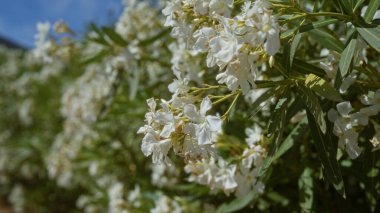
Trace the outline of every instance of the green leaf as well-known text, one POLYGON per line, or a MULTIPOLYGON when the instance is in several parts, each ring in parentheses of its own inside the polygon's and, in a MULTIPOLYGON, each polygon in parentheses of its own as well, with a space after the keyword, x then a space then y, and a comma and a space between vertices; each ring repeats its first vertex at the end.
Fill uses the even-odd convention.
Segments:
POLYGON ((340 11, 343 11, 342 4, 341 6, 340 0, 332 0, 336 6, 337 6, 340 11))
POLYGON ((297 90, 299 93, 301 97, 301 98, 316 120, 318 124, 320 130, 325 134, 326 132, 326 126, 325 115, 320 105, 319 100, 313 93, 310 89, 302 85, 299 85, 297 90))
POLYGON ((285 78, 288 78, 289 76, 286 69, 285 68, 281 63, 277 63, 277 61, 276 60, 274 64, 273 65, 273 66, 275 69, 276 70, 280 72, 285 78))
POLYGON ((378 52, 380 52, 380 27, 372 28, 359 28, 361 27, 357 28, 357 29, 360 34, 368 44, 378 52))
POLYGON ((328 134, 324 135, 320 130, 312 113, 307 109, 307 116, 310 129, 311 133, 319 158, 321 161, 322 166, 324 170, 325 178, 334 185, 335 189, 345 198, 345 194, 344 183, 342 177, 340 168, 336 156, 337 150, 337 146, 334 145, 331 137, 332 133, 330 127, 328 134))
POLYGON ((287 38, 293 35, 298 29, 299 28, 294 28, 290 29, 282 33, 281 32, 280 39, 282 40, 287 38))
POLYGON ((307 128, 306 122, 307 124, 307 120, 305 117, 303 120, 299 122, 296 126, 281 144, 276 153, 273 157, 272 160, 273 161, 277 160, 279 158, 294 146, 295 142, 301 138, 306 131, 306 126, 307 128))
POLYGON ((282 87, 272 87, 272 88, 266 91, 258 98, 256 100, 251 106, 250 108, 251 112, 251 117, 252 117, 258 113, 264 106, 264 102, 268 100, 270 98, 275 96, 279 91, 283 89, 282 87))
POLYGON ((372 212, 375 212, 376 208, 377 203, 378 204, 380 196, 380 152, 376 151, 372 151, 373 147, 372 148, 372 144, 365 144, 365 149, 363 155, 362 171, 360 171, 361 177, 363 181, 365 187, 365 191, 367 199, 368 204, 369 204, 372 212))
POLYGON ((140 44, 141 46, 145 46, 150 44, 154 42, 158 39, 167 34, 170 32, 171 32, 171 28, 166 28, 168 29, 165 29, 160 32, 154 36, 151 37, 141 41, 140 44))
POLYGON ((298 181, 299 192, 300 206, 301 212, 305 213, 309 213, 314 212, 313 209, 314 196, 313 189, 314 186, 312 174, 313 174, 313 171, 311 167, 305 167, 298 181))
POLYGON ((355 5, 354 8, 354 12, 358 10, 357 9, 366 1, 364 0, 358 0, 355 5))
POLYGON ((300 33, 305 32, 322 27, 339 22, 339 20, 337 19, 332 18, 330 19, 326 19, 310 23, 307 24, 300 27, 299 31, 300 33))
POLYGON ((339 62, 339 69, 343 78, 347 75, 353 58, 357 45, 357 40, 355 35, 350 41, 346 48, 344 50, 341 55, 341 58, 339 62))
POLYGON ((94 31, 96 33, 101 37, 103 37, 102 31, 99 29, 95 23, 90 23, 90 29, 94 31))
POLYGON ((380 0, 371 0, 368 6, 364 16, 364 20, 369 23, 371 22, 376 12, 380 5, 380 0))
POLYGON ((299 33, 295 35, 290 46, 290 48, 285 49, 286 56, 284 53, 285 63, 285 68, 287 72, 290 72, 292 67, 293 61, 295 54, 297 48, 302 37, 302 34, 299 33))
POLYGON ((309 74, 306 79, 305 82, 305 86, 316 92, 320 95, 328 99, 335 101, 343 101, 343 100, 340 95, 331 84, 325 81, 324 79, 317 76, 313 74, 309 74))
POLYGON ((340 53, 344 50, 344 45, 338 38, 333 35, 332 36, 332 32, 326 30, 318 29, 313 29, 315 30, 308 31, 309 35, 315 40, 318 42, 319 42, 325 47, 328 49, 336 51, 340 53))
POLYGON ((120 46, 124 46, 123 47, 127 45, 128 44, 118 33, 114 31, 114 29, 108 27, 104 27, 102 28, 104 33, 116 44, 120 46))
POLYGON ((293 69, 302 74, 309 74, 311 73, 321 77, 324 77, 326 74, 324 70, 319 67, 312 64, 306 62, 302 60, 295 58, 293 62, 293 69))
POLYGON ((100 60, 108 54, 109 54, 109 51, 107 50, 102 50, 98 52, 93 55, 92 55, 89 57, 84 58, 81 62, 83 64, 89 64, 95 62, 100 62, 100 60))
POLYGON ((275 159, 276 154, 280 146, 280 142, 282 139, 283 133, 285 128, 287 109, 289 98, 287 97, 289 93, 288 89, 287 91, 285 91, 284 97, 279 100, 276 105, 276 106, 269 123, 268 132, 271 136, 271 141, 269 145, 269 150, 267 155, 259 171, 259 176, 264 176, 272 163, 275 159))
POLYGON ((243 197, 237 198, 230 202, 231 203, 226 203, 222 205, 218 208, 216 212, 219 213, 228 213, 237 211, 243 208, 249 204, 258 197, 258 193, 256 191, 252 191, 243 197))
POLYGON ((109 43, 105 40, 104 35, 104 33, 95 25, 97 24, 91 23, 90 25, 90 29, 94 31, 97 35, 97 37, 95 38, 90 38, 90 40, 103 45, 108 46, 109 46, 109 43))
POLYGON ((353 4, 352 0, 339 0, 342 7, 345 12, 346 13, 351 15, 352 13, 353 15, 353 4))
POLYGON ((286 96, 280 99, 279 99, 276 105, 268 126, 268 134, 272 134, 276 131, 277 131, 284 126, 281 125, 282 118, 282 115, 286 113, 285 110, 287 106, 288 101, 289 103, 288 96, 287 98, 286 96))

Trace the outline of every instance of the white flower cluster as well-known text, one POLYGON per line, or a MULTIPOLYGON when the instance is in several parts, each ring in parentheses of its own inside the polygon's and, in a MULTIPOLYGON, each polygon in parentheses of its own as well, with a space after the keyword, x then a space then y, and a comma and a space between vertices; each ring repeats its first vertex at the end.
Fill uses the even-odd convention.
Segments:
POLYGON ((182 73, 180 74, 184 76, 184 78, 190 81, 193 81, 199 84, 203 83, 203 79, 204 71, 200 65, 201 65, 201 61, 202 59, 196 52, 188 50, 186 46, 186 43, 181 40, 183 39, 179 39, 177 43, 172 43, 169 47, 172 53, 172 60, 171 58, 172 69, 175 74, 178 73, 182 73))
POLYGON ((179 180, 178 178, 180 174, 179 173, 175 166, 167 166, 163 164, 152 164, 151 166, 152 170, 151 177, 151 183, 159 187, 169 187, 175 185, 179 180))
POLYGON ((155 21, 159 21, 156 15, 156 11, 150 6, 148 2, 132 0, 123 1, 124 6, 124 10, 119 19, 116 23, 115 28, 116 32, 124 38, 128 40, 128 42, 135 43, 142 40, 147 39, 152 36, 153 36, 156 30, 155 21))
MULTIPOLYGON (((349 156, 353 159, 357 158, 360 154, 362 150, 358 145, 358 140, 359 136, 360 126, 367 126, 369 122, 369 117, 377 115, 380 111, 380 90, 377 90, 376 93, 370 91, 369 95, 363 95, 361 100, 363 104, 370 106, 362 108, 358 112, 352 113, 353 109, 349 101, 344 102, 337 104, 337 110, 331 108, 328 113, 328 117, 331 122, 334 122, 334 134, 339 137, 339 144, 340 148, 346 150, 349 156)), ((375 135, 371 142, 376 142, 377 137, 375 135)))
POLYGON ((155 207, 149 211, 151 212, 149 213, 183 213, 182 208, 178 202, 162 194, 158 194, 159 198, 155 201, 155 207))
POLYGON ((34 56, 39 60, 46 63, 51 63, 53 60, 49 53, 53 45, 52 41, 49 38, 49 31, 51 28, 51 26, 49 22, 44 22, 42 23, 37 23, 37 29, 38 33, 35 37, 35 44, 36 48, 33 51, 34 56))
POLYGON ((172 107, 168 101, 161 100, 161 109, 157 110, 157 103, 153 98, 147 101, 150 111, 145 116, 147 124, 139 129, 137 133, 144 134, 144 136, 141 148, 145 156, 152 156, 153 163, 164 163, 171 164, 170 160, 167 155, 170 149, 173 148, 174 152, 188 160, 203 158, 208 158, 214 151, 214 145, 217 139, 218 134, 222 132, 222 119, 218 116, 209 115, 205 114, 212 108, 212 103, 208 97, 201 101, 199 111, 194 104, 186 103, 182 103, 182 107, 176 108, 172 111, 172 107))
POLYGON ((17 185, 13 187, 8 199, 11 204, 12 204, 13 212, 17 213, 21 213, 24 212, 25 208, 24 192, 23 188, 21 185, 17 185))
POLYGON ((234 8, 234 4, 232 0, 211 0, 207 1, 199 0, 174 0, 169 2, 163 12, 167 17, 165 25, 173 27, 172 36, 184 39, 190 48, 195 53, 207 53, 207 66, 211 68, 217 65, 221 73, 215 76, 219 83, 227 85, 230 90, 234 91, 241 87, 243 94, 247 94, 249 90, 256 86, 254 82, 259 73, 259 68, 265 61, 263 55, 267 54, 271 57, 278 52, 280 47, 279 33, 280 29, 276 17, 272 13, 269 3, 264 0, 258 0, 252 3, 251 1, 245 1, 240 13, 234 17, 230 17, 231 13, 234 8))
POLYGON ((186 165, 185 170, 186 172, 191 174, 188 180, 192 182, 196 182, 200 184, 209 186, 212 191, 216 192, 221 189, 224 193, 229 194, 234 192, 236 196, 241 197, 247 195, 249 192, 254 191, 258 193, 263 193, 264 189, 264 184, 260 181, 258 179, 259 172, 262 165, 265 153, 265 149, 258 143, 261 139, 261 128, 255 125, 253 129, 247 127, 246 132, 248 136, 246 142, 248 146, 243 153, 241 162, 238 164, 228 163, 220 157, 218 158, 203 159, 202 161, 190 162, 186 165))
POLYGON ((123 183, 119 182, 115 182, 108 190, 109 205, 108 212, 111 213, 125 213, 129 212, 127 209, 126 205, 126 201, 124 198, 124 193, 123 189, 124 187, 123 183))
POLYGON ((61 112, 65 119, 63 132, 57 135, 51 149, 51 153, 46 160, 50 177, 57 178, 59 186, 69 186, 72 180, 72 165, 71 160, 76 158, 82 147, 88 145, 99 136, 92 128, 91 125, 96 121, 99 116, 108 96, 109 96, 118 73, 110 63, 104 72, 99 65, 90 66, 82 76, 77 81, 75 85, 67 89, 62 98, 62 105, 61 112))

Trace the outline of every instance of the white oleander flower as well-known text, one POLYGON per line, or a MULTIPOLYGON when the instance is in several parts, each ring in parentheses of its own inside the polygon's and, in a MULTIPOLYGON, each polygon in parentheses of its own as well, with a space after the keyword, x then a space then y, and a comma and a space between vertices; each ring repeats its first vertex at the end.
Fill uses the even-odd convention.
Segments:
POLYGON ((176 1, 171 1, 167 3, 166 7, 162 10, 162 13, 167 17, 164 25, 167 26, 171 26, 173 27, 177 25, 176 16, 176 14, 177 12, 182 10, 181 1, 179 0, 174 0, 176 1))
POLYGON ((172 66, 172 70, 174 74, 178 80, 183 82, 183 85, 187 85, 190 81, 194 81, 198 84, 202 84, 203 80, 202 78, 204 73, 203 68, 201 65, 203 58, 197 55, 200 52, 193 50, 189 50, 184 42, 180 38, 177 43, 172 43, 169 47, 172 53, 172 57, 171 62, 172 66))
POLYGON ((144 137, 142 142, 141 149, 144 155, 148 156, 152 155, 152 162, 155 163, 162 163, 171 164, 171 162, 167 155, 169 151, 172 146, 171 140, 169 139, 162 139, 158 133, 154 130, 153 129, 148 127, 146 130, 147 131, 144 137))
POLYGON ((356 113, 350 114, 353 109, 350 102, 343 102, 338 104, 337 105, 337 111, 334 109, 330 109, 328 113, 328 117, 331 122, 334 122, 334 128, 333 133, 339 137, 339 144, 340 148, 346 150, 350 158, 354 159, 358 157, 363 150, 358 146, 358 138, 359 134, 354 130, 354 127, 359 124, 362 125, 366 125, 368 122, 368 117, 360 113, 356 113))
POLYGON ((203 185, 207 185, 212 186, 215 173, 216 169, 215 159, 213 158, 209 158, 211 159, 202 159, 201 161, 195 162, 189 162, 185 167, 185 172, 190 173, 192 174, 188 177, 188 181, 192 182, 196 182, 203 185))
POLYGON ((190 162, 185 166, 185 170, 187 173, 191 173, 190 177, 187 179, 191 182, 196 182, 200 184, 209 186, 211 190, 215 191, 220 190, 227 194, 231 193, 236 189, 237 185, 236 180, 234 179, 237 168, 237 164, 229 164, 221 158, 216 159, 214 158, 210 158, 208 159, 202 159, 202 161, 190 162))
POLYGON ((380 111, 380 89, 375 92, 369 92, 369 94, 367 95, 363 95, 361 98, 361 102, 366 105, 371 105, 368 107, 363 108, 362 107, 361 112, 367 114, 365 115, 372 116, 377 115, 380 111))
POLYGON ((231 10, 233 6, 233 0, 211 0, 209 6, 210 11, 213 15, 213 13, 219 14, 225 17, 229 17, 231 13, 231 10))
POLYGON ((207 52, 209 49, 209 43, 212 37, 214 37, 216 34, 215 30, 213 28, 209 27, 203 27, 194 32, 193 36, 196 40, 193 46, 193 49, 198 52, 207 52))
POLYGON ((262 137, 262 129, 259 125, 255 124, 252 128, 247 128, 246 127, 245 132, 247 136, 247 138, 245 140, 246 142, 251 148, 255 146, 257 142, 261 141, 262 137))
POLYGON ((193 125, 195 129, 195 136, 198 140, 198 145, 205 145, 214 143, 218 134, 222 131, 222 121, 219 116, 206 115, 207 111, 209 111, 212 107, 212 101, 207 97, 202 100, 200 107, 200 109, 198 112, 195 105, 189 104, 184 106, 184 115, 189 118, 191 122, 191 126, 193 125))
POLYGON ((277 19, 272 13, 270 9, 270 5, 267 1, 261 0, 253 3, 249 2, 245 2, 242 8, 242 13, 236 17, 238 21, 243 21, 247 27, 240 29, 240 31, 245 33, 245 40, 249 43, 254 47, 258 46, 263 45, 265 51, 271 56, 275 55, 279 51, 280 45, 280 37, 279 39, 280 28, 278 24, 277 19))
POLYGON ((320 67, 325 71, 328 78, 333 80, 337 77, 336 76, 339 66, 339 64, 340 54, 334 51, 331 51, 325 48, 321 50, 320 56, 325 57, 324 61, 320 62, 320 67))
POLYGON ((376 122, 374 125, 375 130, 375 134, 371 140, 370 141, 373 146, 373 151, 378 150, 380 149, 380 124, 379 126, 376 122))
POLYGON ((347 77, 343 79, 341 86, 340 85, 339 91, 341 94, 346 93, 349 87, 353 84, 354 84, 357 78, 357 77, 356 73, 350 73, 347 77))
MULTIPOLYGON (((199 145, 197 139, 191 136, 191 135, 195 135, 195 129, 192 127, 194 126, 186 125, 184 130, 185 136, 183 144, 181 147, 181 152, 182 150, 186 162, 189 161, 199 159, 207 159, 211 156, 216 156, 216 151, 213 144, 211 144, 199 145)), ((176 150, 175 145, 174 148, 176 150)))
POLYGON ((224 30, 220 32, 218 36, 213 37, 209 42, 210 50, 207 57, 207 67, 213 67, 216 63, 221 69, 224 67, 230 62, 231 62, 233 58, 237 56, 242 45, 241 41, 238 40, 237 36, 234 35, 233 30, 229 23, 229 19, 220 16, 220 20, 224 26, 224 30))
POLYGON ((218 81, 218 83, 222 83, 226 84, 228 88, 232 91, 236 91, 239 87, 242 89, 243 95, 247 94, 251 89, 253 87, 255 87, 255 80, 257 71, 257 67, 252 63, 259 57, 255 54, 240 53, 235 61, 232 62, 227 65, 226 71, 217 75, 216 78, 218 81))
POLYGON ((236 173, 235 177, 237 184, 236 192, 235 193, 237 197, 242 197, 246 195, 253 190, 258 193, 263 193, 264 191, 265 186, 262 182, 258 181, 259 170, 260 169, 256 168, 251 170, 244 169, 236 173))
POLYGON ((177 78, 178 79, 174 79, 172 83, 168 85, 168 88, 171 93, 176 94, 176 93, 179 94, 187 93, 189 89, 188 82, 190 81, 186 78, 182 78, 181 73, 179 70, 174 69, 173 72, 177 78))
POLYGON ((218 188, 223 189, 223 191, 227 194, 234 191, 235 189, 238 185, 235 179, 235 174, 237 167, 235 164, 226 164, 228 163, 220 158, 218 160, 218 169, 215 175, 215 186, 218 188))
POLYGON ((200 15, 206 15, 208 12, 209 6, 210 4, 210 0, 194 0, 194 10, 195 14, 200 15))

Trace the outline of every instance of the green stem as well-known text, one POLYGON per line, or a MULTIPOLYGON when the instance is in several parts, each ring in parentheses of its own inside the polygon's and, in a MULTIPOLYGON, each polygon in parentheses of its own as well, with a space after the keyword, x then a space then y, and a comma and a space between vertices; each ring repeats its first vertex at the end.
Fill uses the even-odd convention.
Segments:
POLYGON ((240 95, 240 91, 239 93, 237 93, 233 101, 226 112, 224 114, 222 117, 223 120, 225 120, 232 109, 233 107, 236 103, 240 95))
POLYGON ((236 95, 236 93, 232 93, 232 94, 227 95, 213 103, 213 105, 216 105, 226 100, 235 95, 236 95))
POLYGON ((208 87, 199 88, 195 87, 191 87, 190 90, 194 93, 198 92, 205 91, 213 89, 218 89, 225 88, 221 85, 214 86, 210 85, 204 85, 208 87))
POLYGON ((343 14, 330 12, 321 12, 317 13, 306 13, 292 17, 292 18, 283 21, 288 22, 302 18, 306 18, 322 16, 329 16, 333 17, 346 21, 350 21, 351 19, 351 17, 343 14))

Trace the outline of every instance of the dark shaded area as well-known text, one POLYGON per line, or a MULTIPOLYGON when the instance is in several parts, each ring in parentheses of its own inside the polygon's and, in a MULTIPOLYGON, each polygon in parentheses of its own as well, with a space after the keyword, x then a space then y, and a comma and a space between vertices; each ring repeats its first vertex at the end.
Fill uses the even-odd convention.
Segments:
POLYGON ((0 45, 3 45, 8 48, 15 49, 22 49, 22 50, 26 49, 25 47, 9 39, 4 37, 1 34, 0 36, 0 45))

